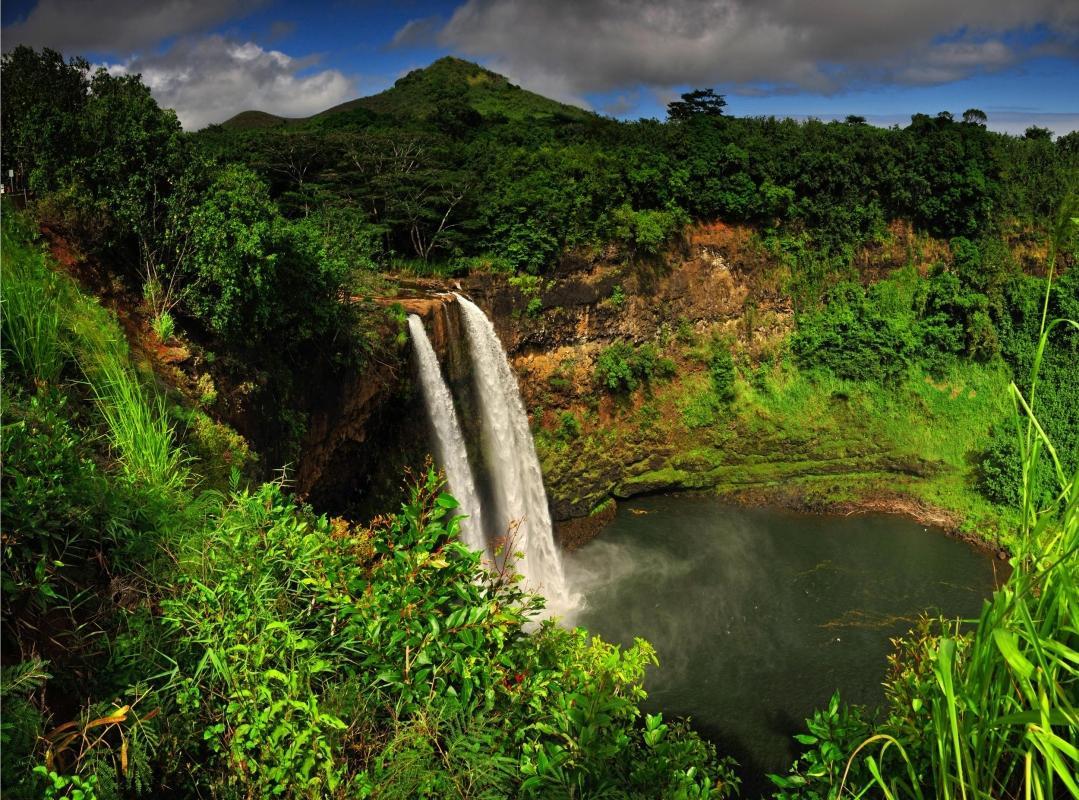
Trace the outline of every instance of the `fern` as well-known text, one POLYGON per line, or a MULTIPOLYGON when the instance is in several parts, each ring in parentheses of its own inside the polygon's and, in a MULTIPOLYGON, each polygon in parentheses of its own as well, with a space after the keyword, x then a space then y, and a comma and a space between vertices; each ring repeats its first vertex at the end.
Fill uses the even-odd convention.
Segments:
POLYGON ((0 698, 3 708, 3 715, 0 721, 0 769, 4 797, 32 797, 32 755, 44 724, 42 715, 29 696, 44 686, 51 676, 46 670, 47 662, 35 657, 11 666, 0 668, 0 698))
POLYGON ((11 666, 0 668, 0 699, 6 701, 12 696, 26 694, 42 687, 53 676, 46 671, 47 662, 38 658, 33 658, 11 666))

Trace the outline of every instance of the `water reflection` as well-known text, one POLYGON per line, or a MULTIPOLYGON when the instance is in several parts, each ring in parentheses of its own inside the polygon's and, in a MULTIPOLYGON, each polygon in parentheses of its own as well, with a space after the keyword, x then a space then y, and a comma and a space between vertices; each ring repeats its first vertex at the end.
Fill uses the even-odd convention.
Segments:
POLYGON ((587 600, 573 620, 613 641, 629 644, 639 635, 656 646, 661 666, 649 673, 647 710, 691 716, 698 727, 743 763, 749 796, 766 787, 759 778, 766 771, 782 771, 796 754, 790 735, 803 729, 802 720, 827 701, 837 687, 849 701, 872 705, 880 703, 890 638, 906 631, 923 611, 974 618, 993 585, 992 559, 964 544, 900 518, 881 516, 828 517, 726 507, 713 499, 680 496, 651 498, 626 504, 602 537, 573 554, 566 563, 569 581, 587 600))

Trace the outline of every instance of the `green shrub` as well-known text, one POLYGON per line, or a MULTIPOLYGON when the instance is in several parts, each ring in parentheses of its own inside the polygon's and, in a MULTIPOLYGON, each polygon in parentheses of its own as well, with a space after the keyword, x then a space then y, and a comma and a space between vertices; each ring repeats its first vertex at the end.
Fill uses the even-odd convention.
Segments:
POLYGON ((594 375, 599 385, 609 391, 621 394, 629 394, 642 384, 647 386, 654 380, 668 380, 676 375, 677 369, 674 361, 661 355, 654 344, 648 343, 636 347, 626 342, 617 342, 603 349, 596 359, 594 375))
POLYGON ((611 294, 608 300, 613 307, 620 310, 624 305, 626 301, 626 296, 621 284, 616 284, 612 290, 611 294))
POLYGON ((25 603, 32 602, 39 608, 67 597, 72 582, 63 575, 86 561, 93 550, 107 546, 108 508, 107 487, 89 443, 72 421, 67 398, 55 391, 28 396, 10 395, 5 388, 3 395, 4 468, 0 501, 4 523, 3 555, 4 618, 22 610, 25 603))
POLYGON ((980 491, 993 502, 1005 507, 1016 507, 1021 499, 1023 478, 1015 432, 1008 425, 995 430, 988 447, 982 455, 979 467, 978 483, 980 491))
POLYGON ((734 400, 736 373, 729 346, 723 341, 719 339, 713 339, 710 348, 708 362, 708 370, 713 390, 717 399, 723 403, 728 403, 734 400))
POLYGON ((510 276, 508 282, 510 286, 516 289, 527 302, 525 314, 531 317, 537 316, 543 307, 541 297, 542 279, 535 275, 529 274, 510 276))
POLYGON ((905 375, 917 354, 917 341, 911 326, 912 319, 882 314, 859 285, 842 283, 829 294, 827 304, 823 309, 800 317, 798 328, 791 338, 792 352, 801 366, 808 368, 825 368, 843 379, 894 383, 905 375))
POLYGON ((172 686, 179 717, 171 721, 182 756, 170 767, 175 779, 212 791, 253 795, 320 796, 350 788, 393 796, 466 787, 503 796, 557 796, 620 785, 630 797, 652 796, 659 785, 670 792, 703 790, 721 776, 726 787, 711 796, 725 797, 735 785, 729 764, 686 728, 651 717, 640 729, 641 680, 655 654, 644 641, 624 650, 547 622, 528 635, 523 624, 539 601, 523 595, 507 575, 485 573, 476 554, 457 542, 456 501, 441 492, 439 481, 431 471, 412 490, 400 513, 366 530, 314 515, 292 503, 275 484, 233 494, 211 517, 213 525, 181 552, 182 579, 178 595, 164 603, 164 614, 180 639, 175 653, 180 677, 172 686))
POLYGON ((234 473, 243 478, 250 478, 256 458, 245 439, 228 425, 216 421, 203 411, 193 410, 185 414, 183 443, 185 450, 193 459, 192 468, 197 473, 206 487, 222 490, 229 488, 234 473))
POLYGON ((597 357, 595 367, 595 377, 600 386, 612 392, 627 393, 636 389, 640 380, 635 373, 631 363, 634 355, 634 348, 630 343, 618 342, 605 348, 597 357))
POLYGON ((215 331, 231 339, 245 336, 259 339, 271 323, 277 298, 275 240, 278 212, 270 199, 267 187, 255 173, 244 167, 234 165, 225 168, 216 177, 200 203, 191 213, 192 254, 186 301, 191 311, 215 331))
POLYGON ((667 244, 675 238, 689 222, 689 218, 685 211, 676 206, 663 210, 646 210, 636 211, 630 205, 626 204, 617 208, 612 212, 609 225, 609 235, 632 249, 637 254, 648 256, 657 256, 667 244))
POLYGON ((575 415, 571 412, 566 411, 559 414, 559 425, 555 435, 564 442, 569 442, 578 438, 581 433, 581 424, 575 415))

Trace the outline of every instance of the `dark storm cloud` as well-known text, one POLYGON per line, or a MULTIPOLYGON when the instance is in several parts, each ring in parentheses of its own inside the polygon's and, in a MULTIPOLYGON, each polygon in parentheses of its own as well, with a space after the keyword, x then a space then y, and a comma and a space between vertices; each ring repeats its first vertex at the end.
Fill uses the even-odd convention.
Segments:
POLYGON ((528 86, 578 103, 584 92, 603 92, 633 86, 723 85, 769 92, 806 91, 832 93, 869 81, 915 85, 947 82, 982 71, 998 70, 1048 50, 1074 58, 1079 52, 1079 4, 1073 0, 985 0, 979 4, 954 0, 825 0, 809 3, 793 0, 674 0, 660 4, 638 0, 548 0, 468 0, 439 32, 440 43, 460 53, 488 59, 491 66, 528 86), (1039 36, 1015 35, 1028 33, 1037 26, 1039 36))
POLYGON ((20 44, 36 47, 50 47, 66 54, 104 53, 125 54, 153 46, 166 37, 181 36, 206 30, 225 21, 242 15, 261 4, 264 0, 216 0, 210 3, 203 0, 40 0, 25 19, 4 27, 2 32, 5 50, 20 44))
POLYGON ((404 47, 416 47, 429 45, 435 43, 438 33, 443 21, 439 16, 431 16, 410 20, 395 33, 390 46, 395 48, 404 47))

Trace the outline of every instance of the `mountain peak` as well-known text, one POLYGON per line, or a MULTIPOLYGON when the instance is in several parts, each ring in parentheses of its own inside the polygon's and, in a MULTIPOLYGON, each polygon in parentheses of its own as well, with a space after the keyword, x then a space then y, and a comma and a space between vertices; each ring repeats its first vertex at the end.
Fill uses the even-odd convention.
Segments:
MULTIPOLYGON (((441 103, 449 101, 466 105, 483 117, 517 120, 560 117, 569 120, 586 120, 594 116, 590 111, 550 99, 524 89, 512 83, 505 77, 478 64, 452 56, 443 56, 425 67, 413 70, 398 79, 392 87, 380 93, 339 104, 309 118, 324 120, 332 116, 360 110, 393 117, 427 119, 438 115, 441 103)), ((304 120, 288 120, 258 111, 244 111, 225 122, 224 127, 235 128, 270 127, 304 120)))

